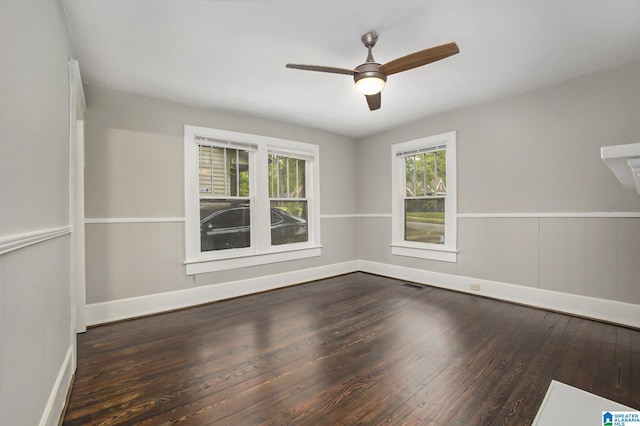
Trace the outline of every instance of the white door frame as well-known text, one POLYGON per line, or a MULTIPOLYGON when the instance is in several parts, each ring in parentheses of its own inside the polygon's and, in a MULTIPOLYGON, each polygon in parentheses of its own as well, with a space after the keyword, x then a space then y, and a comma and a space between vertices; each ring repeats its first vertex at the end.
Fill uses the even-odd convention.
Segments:
MULTIPOLYGON (((70 292, 71 296, 71 336, 74 346, 74 353, 76 353, 76 339, 75 334, 86 331, 85 307, 86 303, 85 276, 85 235, 84 194, 84 168, 85 164, 84 151, 84 113, 86 106, 79 66, 77 60, 69 59, 70 100, 70 121, 69 125, 70 143, 69 184, 69 209, 71 232, 70 292)), ((74 371, 75 369, 75 357, 74 355, 74 371)))

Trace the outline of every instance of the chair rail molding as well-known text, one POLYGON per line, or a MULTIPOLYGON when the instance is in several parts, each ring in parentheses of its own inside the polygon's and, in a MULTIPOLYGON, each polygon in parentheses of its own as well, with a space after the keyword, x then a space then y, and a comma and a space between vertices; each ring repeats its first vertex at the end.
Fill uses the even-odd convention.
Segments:
POLYGON ((71 233, 71 225, 60 227, 46 229, 0 237, 0 255, 4 254, 32 245, 36 244, 71 233))

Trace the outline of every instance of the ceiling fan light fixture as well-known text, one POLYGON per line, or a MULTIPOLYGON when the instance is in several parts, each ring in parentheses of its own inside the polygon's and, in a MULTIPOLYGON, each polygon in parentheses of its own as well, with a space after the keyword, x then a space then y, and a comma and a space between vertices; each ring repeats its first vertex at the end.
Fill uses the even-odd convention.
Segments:
POLYGON ((459 53, 459 48, 455 42, 429 48, 406 55, 381 65, 374 60, 372 50, 378 39, 377 32, 371 31, 361 36, 361 41, 367 49, 368 54, 365 62, 354 69, 288 63, 285 67, 296 69, 329 73, 349 75, 353 76, 356 88, 361 94, 365 95, 368 106, 371 111, 379 109, 381 105, 381 92, 385 86, 387 76, 422 66, 448 57, 459 53))
POLYGON ((381 92, 385 85, 385 80, 379 77, 375 76, 366 77, 359 79, 355 82, 356 89, 363 95, 373 95, 381 92))
POLYGON ((356 67, 356 72, 354 75, 354 80, 356 88, 360 93, 367 96, 370 95, 374 95, 380 93, 384 88, 387 76, 379 70, 380 65, 374 62, 368 62, 356 67))

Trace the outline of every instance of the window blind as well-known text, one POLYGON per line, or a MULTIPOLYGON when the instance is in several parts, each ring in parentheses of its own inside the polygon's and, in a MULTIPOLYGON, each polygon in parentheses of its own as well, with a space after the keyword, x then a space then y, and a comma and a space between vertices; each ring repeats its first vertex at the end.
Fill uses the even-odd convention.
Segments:
POLYGON ((423 147, 415 149, 404 151, 400 151, 396 153, 396 157, 405 157, 419 154, 423 153, 439 151, 446 149, 446 143, 441 145, 436 145, 427 147, 423 147))
POLYGON ((217 139, 200 136, 196 136, 195 139, 196 143, 200 145, 214 146, 224 148, 229 148, 242 150, 249 151, 258 151, 258 145, 249 143, 234 141, 217 139))
POLYGON ((306 152, 295 151, 289 150, 285 150, 272 148, 268 148, 268 152, 269 154, 283 157, 287 157, 307 161, 312 161, 315 159, 313 155, 306 152))

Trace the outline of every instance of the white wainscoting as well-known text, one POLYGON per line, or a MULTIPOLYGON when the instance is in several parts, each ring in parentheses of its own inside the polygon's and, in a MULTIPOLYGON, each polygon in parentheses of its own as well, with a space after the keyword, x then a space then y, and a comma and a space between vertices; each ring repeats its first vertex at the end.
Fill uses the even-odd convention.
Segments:
MULTIPOLYGON (((581 316, 640 328, 640 305, 543 289, 536 286, 527 286, 460 275, 447 274, 364 260, 354 260, 334 265, 328 265, 316 268, 251 279, 125 299, 87 305, 87 324, 92 325, 161 312, 268 290, 359 270, 434 286, 581 316), (480 284, 481 291, 469 291, 471 283, 480 284)), ((539 212, 535 213, 459 213, 457 218, 640 218, 640 212, 539 212)), ((100 218, 86 219, 86 223, 98 224, 121 223, 160 223, 183 222, 183 217, 158 217, 154 218, 100 218)), ((343 214, 321 215, 321 219, 331 220, 341 218, 390 218, 392 214, 382 213, 359 214, 343 214)))
POLYGON ((39 426, 54 426, 58 425, 61 419, 62 412, 64 408, 67 394, 70 389, 72 378, 74 373, 73 368, 73 360, 75 356, 73 352, 73 346, 70 346, 62 364, 51 392, 39 423, 39 426))
POLYGON ((341 263, 328 265, 307 269, 218 284, 190 288, 182 290, 91 304, 86 305, 86 313, 87 325, 93 325, 158 313, 246 295, 275 289, 357 271, 357 260, 341 263))
POLYGON ((464 276, 433 272, 425 270, 368 261, 360 260, 357 267, 361 271, 437 287, 497 299, 564 313, 640 328, 640 305, 626 303, 559 292, 464 276), (481 291, 470 291, 471 283, 480 285, 481 291))
POLYGON ((22 424, 23 419, 29 424, 58 426, 72 378, 75 362, 75 350, 71 340, 76 337, 70 327, 68 297, 60 293, 69 291, 69 244, 70 226, 63 226, 0 237, 0 292, 4 297, 0 297, 0 308, 4 313, 5 317, 0 329, 0 338, 3 344, 4 358, 0 355, 0 368, 9 393, 5 394, 6 399, 0 402, 0 411, 6 424, 22 424), (69 339, 51 332, 69 326, 69 339))
POLYGON ((352 272, 360 271, 447 289, 550 310, 640 328, 640 305, 631 304, 564 293, 506 283, 436 272, 362 260, 358 260, 285 273, 170 292, 137 297, 87 305, 87 324, 93 325, 142 316, 270 290, 352 272), (469 291, 471 283, 481 285, 481 291, 469 291))

